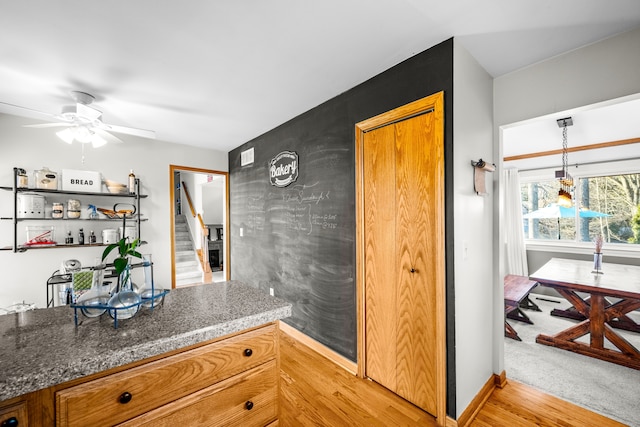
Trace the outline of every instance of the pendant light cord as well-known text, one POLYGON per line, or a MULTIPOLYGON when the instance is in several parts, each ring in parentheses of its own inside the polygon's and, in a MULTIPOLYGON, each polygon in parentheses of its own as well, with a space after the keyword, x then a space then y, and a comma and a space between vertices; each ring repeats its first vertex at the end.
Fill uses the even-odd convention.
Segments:
POLYGON ((569 177, 568 176, 568 147, 567 132, 567 128, 566 123, 563 127, 562 138, 563 136, 562 148, 563 146, 562 157, 563 173, 565 178, 569 177))

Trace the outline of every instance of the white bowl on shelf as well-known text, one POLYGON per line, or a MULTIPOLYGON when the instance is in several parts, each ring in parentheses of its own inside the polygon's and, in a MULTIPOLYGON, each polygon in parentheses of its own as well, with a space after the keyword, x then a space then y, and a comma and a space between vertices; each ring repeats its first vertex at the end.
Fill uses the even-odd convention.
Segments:
POLYGON ((107 187, 108 191, 111 193, 118 194, 127 192, 127 185, 111 180, 105 179, 104 182, 107 187))
POLYGON ((127 193, 127 189, 126 186, 107 186, 108 191, 113 194, 120 194, 127 193))

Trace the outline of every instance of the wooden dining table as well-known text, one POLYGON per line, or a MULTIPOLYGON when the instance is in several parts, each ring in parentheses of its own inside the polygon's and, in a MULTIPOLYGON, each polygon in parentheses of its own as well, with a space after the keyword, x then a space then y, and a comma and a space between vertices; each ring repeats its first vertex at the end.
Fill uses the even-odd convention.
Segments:
POLYGON ((628 325, 627 330, 636 330, 640 326, 627 314, 640 308, 640 266, 604 263, 600 272, 593 272, 594 263, 589 261, 553 258, 528 277, 532 280, 536 280, 540 285, 555 289, 559 294, 572 304, 572 310, 582 315, 584 319, 553 335, 539 334, 536 339, 537 343, 552 346, 640 370, 640 351, 626 339, 616 332, 615 325, 620 324, 628 325), (577 340, 589 334, 587 342, 577 340), (605 340, 613 346, 605 346, 605 340))

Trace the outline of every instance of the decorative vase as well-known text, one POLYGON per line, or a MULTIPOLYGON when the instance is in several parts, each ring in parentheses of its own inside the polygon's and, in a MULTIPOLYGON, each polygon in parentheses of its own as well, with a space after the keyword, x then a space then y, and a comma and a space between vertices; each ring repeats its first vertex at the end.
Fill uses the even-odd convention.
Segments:
POLYGON ((110 308, 108 313, 115 319, 128 319, 134 316, 140 308, 141 299, 139 294, 133 289, 130 272, 130 266, 128 265, 119 277, 119 283, 115 293, 109 300, 108 304, 110 308))
POLYGON ((602 268, 602 253, 596 253, 598 252, 594 253, 594 263, 593 272, 596 273, 601 274, 603 273, 602 268))
POLYGON ((102 282, 104 266, 97 263, 93 270, 92 286, 91 286, 90 290, 83 294, 78 298, 76 303, 81 306, 81 313, 87 317, 98 317, 105 313, 110 297, 108 286, 103 286, 102 282), (94 306, 97 308, 89 308, 94 306))
POLYGON ((139 293, 142 300, 142 306, 148 308, 154 307, 162 303, 163 297, 155 297, 161 294, 164 291, 155 287, 153 276, 153 263, 151 254, 143 254, 142 259, 144 279, 144 284, 139 293))

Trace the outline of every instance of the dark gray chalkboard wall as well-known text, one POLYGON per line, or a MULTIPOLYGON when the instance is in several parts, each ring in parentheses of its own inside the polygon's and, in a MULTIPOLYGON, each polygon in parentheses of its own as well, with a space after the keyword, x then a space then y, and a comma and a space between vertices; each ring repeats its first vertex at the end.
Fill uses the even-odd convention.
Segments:
MULTIPOLYGON (((452 223, 452 203, 453 43, 450 39, 415 56, 230 152, 229 157, 230 185, 230 211, 231 277, 267 291, 273 287, 275 295, 293 303, 293 315, 286 322, 353 361, 357 358, 355 275, 355 123, 440 91, 445 91, 445 133, 446 223, 452 223), (270 186, 268 171, 269 160, 285 149, 299 154, 299 176, 297 182, 284 189, 270 186), (241 152, 254 147, 255 163, 241 167, 241 152)), ((453 283, 447 279, 448 413, 455 415, 455 376, 453 283)), ((453 246, 447 245, 447 277, 453 277, 453 246)), ((453 242, 452 227, 446 231, 448 241, 453 242)))

